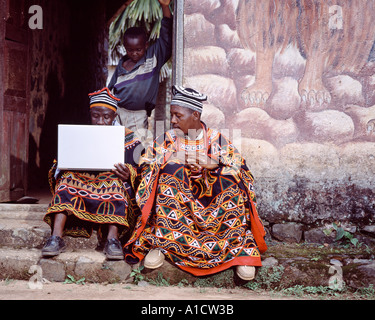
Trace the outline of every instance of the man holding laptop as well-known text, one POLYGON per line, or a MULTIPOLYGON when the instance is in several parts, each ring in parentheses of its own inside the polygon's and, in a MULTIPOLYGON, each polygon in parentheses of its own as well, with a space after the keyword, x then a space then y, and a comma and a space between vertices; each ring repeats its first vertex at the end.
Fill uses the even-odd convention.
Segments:
POLYGON ((135 193, 137 181, 137 166, 139 157, 143 148, 140 142, 130 130, 117 124, 115 120, 117 113, 117 104, 119 100, 111 94, 107 87, 102 90, 89 94, 90 102, 90 117, 92 126, 77 126, 59 125, 59 136, 58 157, 50 171, 49 176, 50 185, 53 196, 44 219, 51 227, 51 235, 42 250, 42 256, 55 256, 64 251, 66 246, 62 237, 66 235, 78 237, 90 237, 94 229, 98 231, 98 237, 107 238, 104 248, 104 252, 108 259, 122 260, 124 256, 120 239, 132 231, 139 210, 135 201, 135 193))

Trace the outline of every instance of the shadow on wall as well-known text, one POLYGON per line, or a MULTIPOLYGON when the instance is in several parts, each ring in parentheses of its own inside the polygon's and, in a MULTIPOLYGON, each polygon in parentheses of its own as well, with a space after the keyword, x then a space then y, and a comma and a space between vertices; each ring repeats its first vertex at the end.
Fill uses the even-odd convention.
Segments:
MULTIPOLYGON (((52 71, 48 75, 46 83, 46 90, 48 93, 49 97, 40 139, 39 151, 40 163, 39 170, 31 170, 31 180, 36 181, 39 186, 43 186, 48 185, 48 173, 53 161, 57 155, 57 126, 61 121, 64 110, 61 88, 56 72, 52 71)), ((30 152, 36 155, 36 151, 31 149, 33 147, 30 143, 30 152)))
MULTIPOLYGON (((52 55, 48 52, 49 44, 48 40, 42 37, 41 41, 47 42, 41 47, 44 59, 48 59, 34 69, 42 83, 45 78, 45 83, 40 85, 48 99, 45 104, 33 108, 41 111, 36 125, 41 129, 40 141, 30 140, 29 161, 30 165, 29 174, 29 188, 48 186, 48 171, 57 153, 57 124, 89 124, 88 94, 103 87, 107 75, 106 64, 107 60, 106 43, 106 1, 102 0, 82 1, 76 1, 66 0, 67 11, 69 14, 56 31, 65 28, 69 30, 65 37, 59 38, 52 55), (58 66, 54 67, 56 55, 59 59, 58 66)), ((46 18, 45 30, 49 30, 51 37, 55 38, 51 29, 55 26, 46 18)), ((33 100, 32 105, 43 104, 41 100, 33 100)))

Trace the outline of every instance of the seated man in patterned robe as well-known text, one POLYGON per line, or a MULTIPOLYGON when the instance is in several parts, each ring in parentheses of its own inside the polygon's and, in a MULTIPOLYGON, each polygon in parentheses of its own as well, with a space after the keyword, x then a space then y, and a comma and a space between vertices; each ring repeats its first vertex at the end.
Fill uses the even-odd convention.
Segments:
MULTIPOLYGON (((135 202, 135 193, 137 181, 137 165, 142 147, 132 131, 125 127, 125 152, 126 164, 115 164, 115 169, 107 172, 92 171, 88 172, 76 171, 64 171, 56 173, 56 160, 50 171, 49 176, 50 185, 53 196, 44 219, 51 227, 52 233, 42 250, 42 256, 55 256, 64 251, 66 247, 64 240, 62 239, 63 235, 90 238, 93 229, 97 229, 99 237, 106 235, 107 239, 103 250, 108 259, 120 260, 124 258, 120 238, 133 230, 139 210, 135 202)), ((90 117, 92 125, 118 125, 115 120, 118 99, 111 94, 107 87, 90 95, 90 117)))
POLYGON ((255 194, 253 188, 253 178, 244 160, 231 142, 216 130, 209 128, 200 120, 203 104, 207 97, 191 89, 176 86, 172 88, 173 97, 171 104, 171 122, 173 129, 156 139, 140 160, 141 181, 136 194, 137 202, 143 214, 138 218, 134 232, 126 247, 126 260, 130 262, 145 259, 144 266, 151 269, 160 267, 166 258, 183 270, 197 276, 209 275, 235 266, 238 276, 244 280, 252 280, 255 275, 255 266, 261 266, 260 254, 267 249, 264 239, 265 233, 263 225, 257 214, 255 194))

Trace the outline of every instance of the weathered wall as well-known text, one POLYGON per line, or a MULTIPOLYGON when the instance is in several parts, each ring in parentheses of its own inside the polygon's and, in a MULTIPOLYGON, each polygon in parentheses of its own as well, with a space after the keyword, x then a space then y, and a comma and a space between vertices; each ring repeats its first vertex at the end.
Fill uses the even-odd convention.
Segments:
POLYGON ((260 212, 269 230, 278 239, 288 241, 308 241, 329 242, 333 239, 322 233, 336 221, 365 241, 372 241, 362 231, 373 230, 375 207, 375 81, 374 55, 375 27, 371 20, 375 13, 375 1, 304 1, 288 0, 284 1, 262 0, 185 0, 184 15, 184 84, 207 94, 209 98, 203 118, 212 127, 241 130, 241 141, 236 141, 255 177, 260 212))

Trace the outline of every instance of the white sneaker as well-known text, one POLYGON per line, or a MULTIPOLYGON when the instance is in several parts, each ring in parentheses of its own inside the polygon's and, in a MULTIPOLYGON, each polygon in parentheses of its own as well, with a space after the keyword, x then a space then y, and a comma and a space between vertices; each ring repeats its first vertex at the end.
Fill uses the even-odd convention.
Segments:
POLYGON ((255 278, 255 267, 253 266, 237 266, 236 268, 236 272, 239 277, 240 278, 247 281, 252 280, 255 278))
POLYGON ((152 249, 146 256, 144 262, 144 266, 149 269, 154 269, 158 268, 163 265, 165 258, 164 254, 158 249, 152 249))

